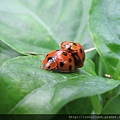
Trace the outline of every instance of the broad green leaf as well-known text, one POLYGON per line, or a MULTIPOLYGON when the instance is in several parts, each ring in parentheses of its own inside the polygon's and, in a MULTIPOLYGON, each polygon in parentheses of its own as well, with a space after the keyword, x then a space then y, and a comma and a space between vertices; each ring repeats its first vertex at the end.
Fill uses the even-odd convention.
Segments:
POLYGON ((89 59, 86 59, 85 64, 85 65, 81 71, 81 73, 84 72, 82 73, 86 73, 86 75, 91 75, 96 76, 95 67, 94 63, 89 59), (88 61, 90 62, 87 62, 88 61), (91 63, 91 64, 90 65, 90 63, 91 63))
POLYGON ((105 80, 102 78, 97 77, 79 76, 80 77, 70 78, 72 79, 67 79, 67 81, 62 82, 52 85, 46 86, 46 85, 33 91, 21 100, 10 112, 11 113, 43 113, 41 114, 48 113, 55 113, 63 106, 69 101, 82 97, 92 96, 96 94, 100 94, 105 92, 117 86, 120 82, 119 81, 115 81, 105 80), (106 87, 107 86, 109 87, 106 87), (37 107, 38 106, 40 107, 37 107))
POLYGON ((103 109, 102 114, 120 114, 120 93, 119 95, 115 97, 107 103, 103 109))
POLYGON ((112 93, 113 97, 118 96, 120 93, 120 84, 119 86, 114 89, 113 89, 112 93))
POLYGON ((120 8, 120 4, 119 0, 92 0, 92 3, 91 8, 89 14, 90 15, 89 20, 89 24, 91 33, 94 39, 94 43, 97 50, 103 61, 104 62, 109 74, 115 79, 119 79, 120 77, 120 11, 119 13, 120 8))
POLYGON ((109 91, 103 94, 102 94, 101 98, 102 96, 102 106, 104 106, 112 99, 120 94, 120 85, 118 86, 112 90, 109 91))
POLYGON ((93 109, 91 102, 89 97, 85 98, 81 98, 73 101, 69 103, 62 108, 58 114, 91 114, 93 109))
POLYGON ((112 90, 109 91, 101 95, 102 101, 101 100, 102 106, 103 108, 114 96, 112 94, 112 90))
POLYGON ((0 113, 57 113, 64 105, 73 100, 80 98, 92 96, 94 95, 103 93, 112 89, 116 87, 120 84, 120 81, 118 81, 111 79, 106 79, 101 77, 93 76, 96 72, 89 72, 88 70, 94 71, 94 67, 92 61, 88 59, 86 59, 84 67, 73 73, 57 73, 44 70, 40 68, 41 60, 43 60, 43 56, 22 56, 9 60, 4 63, 0 69, 0 101, 1 99, 0 106, 0 113))
POLYGON ((93 43, 88 30, 87 24, 88 16, 88 12, 91 0, 83 1, 85 0, 75 0, 77 1, 71 0, 40 0, 31 1, 29 0, 9 0, 11 1, 0 0, 0 26, 1 30, 0 35, 1 40, 11 47, 15 50, 23 54, 27 54, 29 52, 43 53, 47 53, 49 51, 60 48, 60 43, 63 41, 69 40, 73 41, 74 40, 79 42, 82 43, 85 48, 89 48, 93 46, 93 43))
POLYGON ((14 57, 18 56, 19 54, 13 50, 8 46, 1 41, 0 42, 0 66, 7 60, 14 57))

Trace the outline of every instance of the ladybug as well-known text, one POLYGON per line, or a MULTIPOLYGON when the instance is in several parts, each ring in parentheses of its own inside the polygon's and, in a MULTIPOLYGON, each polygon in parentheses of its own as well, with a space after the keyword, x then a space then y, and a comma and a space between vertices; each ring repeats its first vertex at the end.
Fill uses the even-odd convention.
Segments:
POLYGON ((69 51, 67 52, 71 53, 75 60, 75 67, 78 68, 83 67, 85 58, 85 54, 84 49, 81 44, 80 44, 76 42, 65 41, 61 43, 61 49, 64 50, 69 51))
POLYGON ((57 64, 55 58, 54 57, 58 50, 55 50, 53 51, 46 55, 46 56, 42 63, 43 64, 42 68, 46 70, 55 70, 57 68, 57 64))
POLYGON ((42 63, 43 63, 43 64, 42 68, 46 70, 54 71, 69 72, 73 72, 75 69, 75 62, 73 56, 68 52, 64 50, 55 50, 53 51, 46 55, 46 56, 42 63))

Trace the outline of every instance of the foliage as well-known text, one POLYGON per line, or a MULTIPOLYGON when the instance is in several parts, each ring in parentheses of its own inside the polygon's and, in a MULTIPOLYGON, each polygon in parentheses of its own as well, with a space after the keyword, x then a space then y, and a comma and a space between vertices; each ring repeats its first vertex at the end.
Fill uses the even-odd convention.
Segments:
POLYGON ((0 35, 0 72, 0 113, 11 114, 24 114, 28 113, 35 114, 49 114, 53 113, 55 114, 60 113, 76 114, 74 113, 83 114, 87 114, 96 113, 100 114, 109 113, 119 113, 120 109, 119 105, 120 93, 120 48, 120 36, 119 32, 120 26, 120 4, 119 0, 75 0, 54 0, 36 0, 31 2, 30 0, 16 0, 6 1, 0 0, 0 26, 1 30, 0 35), (97 49, 86 54, 85 65, 81 68, 72 73, 64 73, 52 72, 41 69, 42 61, 47 53, 55 49, 60 49, 60 43, 67 40, 80 42, 86 49, 94 47, 97 49), (113 79, 106 78, 103 76, 106 74, 110 74, 113 79), (42 55, 29 55, 30 52, 38 53, 42 55), (112 109, 110 109, 112 104, 112 109))

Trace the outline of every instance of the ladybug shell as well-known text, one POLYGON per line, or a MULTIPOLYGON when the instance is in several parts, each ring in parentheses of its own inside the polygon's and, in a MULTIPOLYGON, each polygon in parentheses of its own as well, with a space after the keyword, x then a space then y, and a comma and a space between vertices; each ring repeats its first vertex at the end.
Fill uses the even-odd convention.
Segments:
POLYGON ((57 70, 63 72, 71 72, 75 70, 75 62, 73 56, 68 52, 64 50, 57 50, 53 51, 46 55, 46 56, 42 63, 43 63, 43 67, 42 68, 46 70, 57 71, 57 70))
POLYGON ((73 42, 66 41, 61 43, 61 48, 64 50, 66 50, 70 52, 75 52, 78 48, 77 43, 73 42))
POLYGON ((48 70, 53 70, 57 69, 57 63, 54 57, 58 50, 55 50, 53 51, 46 55, 46 56, 42 63, 43 64, 42 68, 48 70))
POLYGON ((75 62, 73 56, 68 52, 64 50, 60 50, 60 52, 59 50, 55 57, 58 67, 59 70, 63 72, 71 72, 75 70, 75 62))
POLYGON ((84 65, 85 55, 84 49, 81 44, 77 43, 78 42, 74 42, 64 41, 66 42, 62 42, 61 45, 61 49, 65 50, 71 53, 75 60, 75 64, 76 68, 79 68, 83 66, 84 65))

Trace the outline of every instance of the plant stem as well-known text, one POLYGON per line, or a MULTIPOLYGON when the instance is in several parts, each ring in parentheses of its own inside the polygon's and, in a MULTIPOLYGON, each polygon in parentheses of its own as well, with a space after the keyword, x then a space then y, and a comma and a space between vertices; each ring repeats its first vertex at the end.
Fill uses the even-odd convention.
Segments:
POLYGON ((101 112, 101 108, 100 99, 99 101, 98 95, 94 95, 96 96, 92 96, 91 95, 90 100, 93 106, 94 111, 96 114, 100 114, 101 112))
POLYGON ((94 46, 93 48, 92 48, 85 50, 85 53, 92 51, 96 49, 94 46))
POLYGON ((45 54, 39 53, 31 52, 26 52, 26 54, 33 55, 47 55, 45 54))

